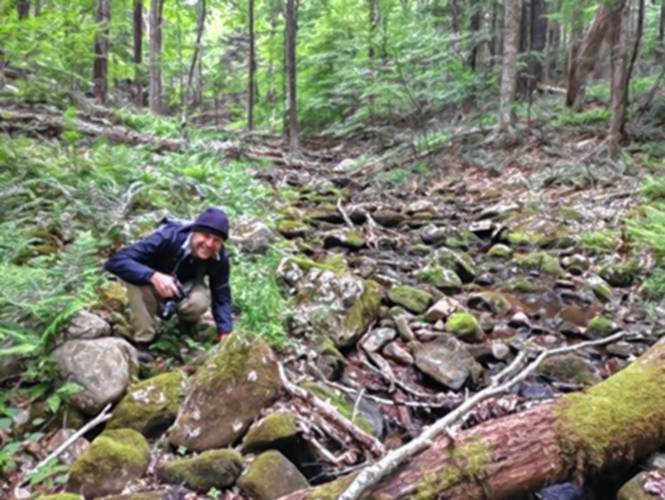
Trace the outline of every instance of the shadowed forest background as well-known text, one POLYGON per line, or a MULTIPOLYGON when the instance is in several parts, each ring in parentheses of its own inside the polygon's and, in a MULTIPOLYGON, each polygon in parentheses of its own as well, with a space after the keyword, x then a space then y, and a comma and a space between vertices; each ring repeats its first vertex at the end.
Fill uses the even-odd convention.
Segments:
MULTIPOLYGON (((665 0, 263 0, 0 0, 0 487, 3 497, 22 498, 70 491, 73 498, 147 494, 152 498, 359 498, 349 488, 355 473, 413 442, 422 444, 363 490, 393 498, 575 498, 629 498, 625 483, 654 499, 665 494, 663 333, 665 320, 665 0), (189 336, 170 323, 149 349, 150 362, 138 364, 122 285, 101 271, 105 258, 154 230, 165 215, 190 220, 211 204, 223 207, 231 218, 230 254, 236 334, 224 349, 207 323, 189 336), (182 422, 207 410, 190 405, 197 391, 205 391, 213 365, 246 368, 269 386, 269 395, 244 415, 223 415, 229 430, 208 413, 210 444, 183 437, 182 422), (98 379, 95 360, 78 373, 59 356, 77 341, 101 350, 122 374, 98 379), (168 403, 127 412, 128 401, 161 384, 168 403), (247 349, 275 362, 263 374, 247 349), (48 455, 72 435, 67 453, 53 459, 48 455), (420 431, 437 423, 444 431, 424 439, 420 431), (99 386, 117 387, 113 397, 94 393, 99 386), (283 418, 266 438, 267 418, 283 418), (123 446, 145 454, 127 460, 123 446)), ((221 372, 218 393, 232 394, 237 373, 221 372)))

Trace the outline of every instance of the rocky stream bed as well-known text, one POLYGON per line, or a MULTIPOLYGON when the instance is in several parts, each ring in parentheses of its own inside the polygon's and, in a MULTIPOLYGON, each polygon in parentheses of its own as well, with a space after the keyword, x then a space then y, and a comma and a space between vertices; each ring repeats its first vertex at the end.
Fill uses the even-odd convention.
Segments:
MULTIPOLYGON (((625 367, 661 336, 660 310, 641 299, 638 285, 653 264, 649 254, 628 246, 621 222, 637 205, 638 178, 617 174, 602 183, 584 173, 552 169, 534 153, 507 160, 499 171, 481 167, 453 153, 436 158, 431 171, 395 178, 338 158, 309 168, 278 165, 257 169, 257 177, 288 195, 270 215, 275 230, 257 220, 235 221, 233 244, 243 253, 259 255, 278 240, 285 255, 277 271, 285 293, 292 298, 293 312, 288 326, 291 343, 280 352, 240 331, 196 365, 169 371, 159 359, 139 367, 137 350, 119 336, 121 325, 107 312, 80 313, 71 324, 64 343, 53 353, 64 375, 85 387, 73 400, 84 422, 116 401, 102 434, 99 427, 69 446, 62 460, 72 465, 66 489, 89 497, 130 498, 275 498, 337 477, 403 444, 485 386, 523 350, 537 351, 625 332, 620 340, 547 359, 533 375, 506 394, 487 399, 458 423, 461 429, 512 413, 590 386, 625 367), (131 374, 155 375, 130 385, 131 374)), ((592 498, 593 490, 570 483, 543 490, 540 498, 592 498)), ((77 419, 71 416, 71 428, 59 429, 38 459, 73 433, 77 419)), ((29 487, 12 485, 5 492, 29 496, 29 487)))

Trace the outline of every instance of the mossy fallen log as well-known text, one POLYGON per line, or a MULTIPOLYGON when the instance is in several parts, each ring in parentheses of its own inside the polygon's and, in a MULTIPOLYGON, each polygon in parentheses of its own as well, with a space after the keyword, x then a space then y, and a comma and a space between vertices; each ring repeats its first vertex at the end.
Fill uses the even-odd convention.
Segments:
MULTIPOLYGON (((546 485, 575 478, 591 477, 607 470, 630 466, 665 444, 665 337, 640 358, 613 376, 583 392, 571 394, 513 415, 487 422, 458 434, 454 442, 446 435, 433 440, 429 448, 401 466, 397 472, 375 486, 365 498, 387 499, 404 498, 513 498, 546 485)), ((338 498, 353 479, 346 475, 333 482, 299 491, 284 498, 291 500, 338 498)))

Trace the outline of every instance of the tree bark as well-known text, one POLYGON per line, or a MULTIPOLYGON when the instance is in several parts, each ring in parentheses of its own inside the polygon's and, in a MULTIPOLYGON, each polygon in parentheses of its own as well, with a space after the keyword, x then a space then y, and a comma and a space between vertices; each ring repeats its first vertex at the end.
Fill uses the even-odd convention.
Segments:
POLYGON ((17 5, 17 11, 18 19, 20 20, 25 19, 29 17, 30 5, 30 0, 17 0, 16 7, 17 5))
POLYGON ((472 38, 469 56, 468 55, 467 63, 471 70, 475 72, 477 68, 478 42, 476 41, 479 36, 479 34, 481 23, 482 5, 478 2, 474 0, 470 4, 471 11, 470 24, 471 36, 472 38))
POLYGON ((297 30, 296 21, 295 0, 287 0, 286 7, 286 29, 287 33, 286 40, 286 56, 288 79, 288 106, 289 110, 288 117, 288 142, 290 150, 296 150, 298 147, 297 106, 297 93, 296 52, 296 32, 297 30))
POLYGON ((134 103, 138 108, 143 106, 142 71, 141 72, 142 58, 143 24, 143 0, 134 0, 133 13, 133 51, 134 73, 134 103))
POLYGON ((111 16, 110 7, 110 0, 97 0, 96 20, 97 28, 94 45, 94 49, 95 57, 93 65, 93 94, 97 101, 102 105, 106 104, 108 93, 108 56, 110 41, 109 36, 111 16))
POLYGON ((375 39, 376 32, 381 20, 380 9, 380 5, 379 0, 367 0, 368 6, 368 57, 371 61, 376 56, 375 39))
POLYGON ((511 135, 514 121, 512 107, 512 103, 515 97, 516 87, 517 65, 517 56, 519 44, 520 16, 520 0, 506 0, 505 5, 504 32, 504 42, 502 72, 500 92, 500 102, 498 122, 498 133, 511 135))
POLYGON ((624 3, 624 9, 616 14, 611 23, 612 55, 613 59, 612 70, 612 86, 611 113, 608 140, 608 149, 611 157, 616 159, 620 150, 620 143, 623 137, 625 119, 628 78, 628 15, 630 11, 629 6, 630 0, 624 3))
MULTIPOLYGON (((489 421, 459 433, 453 442, 450 437, 442 435, 434 439, 429 447, 375 487, 370 494, 370 498, 438 498, 443 499, 476 498, 507 499, 516 498, 552 483, 593 476, 604 471, 628 468, 665 444, 665 337, 635 362, 601 383, 583 392, 571 394, 516 414, 489 421)), ((317 487, 299 491, 283 498, 290 500, 317 498, 337 498, 354 478, 350 475, 317 487)))
POLYGON ((571 107, 579 107, 580 103, 578 98, 583 95, 583 91, 586 79, 593 66, 602 43, 606 36, 611 23, 610 20, 623 9, 624 0, 622 0, 610 5, 601 3, 592 23, 581 45, 577 56, 570 60, 569 76, 568 80, 566 100, 566 106, 571 107))
POLYGON ((624 101, 627 107, 630 102, 630 82, 635 63, 638 57, 640 45, 643 33, 645 2, 644 0, 639 0, 639 5, 637 23, 634 44, 632 53, 627 70, 624 101))
MULTIPOLYGON (((194 51, 188 72, 187 87, 186 95, 189 102, 189 108, 200 104, 200 103, 196 96, 196 92, 194 90, 194 83, 196 68, 201 66, 202 62, 202 39, 205 28, 205 21, 207 12, 205 0, 199 0, 199 9, 197 21, 197 26, 196 39, 194 51)), ((198 82, 199 86, 202 82, 198 82)))
POLYGON ((154 113, 158 114, 162 112, 162 83, 161 60, 162 32, 162 17, 164 0, 151 0, 149 21, 150 33, 149 67, 149 109, 154 113))
POLYGON ((255 77, 256 67, 255 44, 254 17, 254 0, 248 0, 248 30, 249 34, 248 77, 248 90, 247 113, 247 128, 251 131, 254 127, 254 110, 255 88, 255 77))

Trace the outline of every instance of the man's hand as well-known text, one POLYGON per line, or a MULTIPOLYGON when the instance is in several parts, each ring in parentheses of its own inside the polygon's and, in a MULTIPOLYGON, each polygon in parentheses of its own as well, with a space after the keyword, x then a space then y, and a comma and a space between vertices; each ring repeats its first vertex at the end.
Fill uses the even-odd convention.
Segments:
POLYGON ((219 339, 220 343, 221 343, 227 340, 231 335, 231 333, 229 332, 224 332, 220 331, 219 334, 219 339))
POLYGON ((164 298, 175 297, 179 294, 178 289, 176 281, 174 277, 159 272, 155 272, 149 280, 159 295, 164 298))

